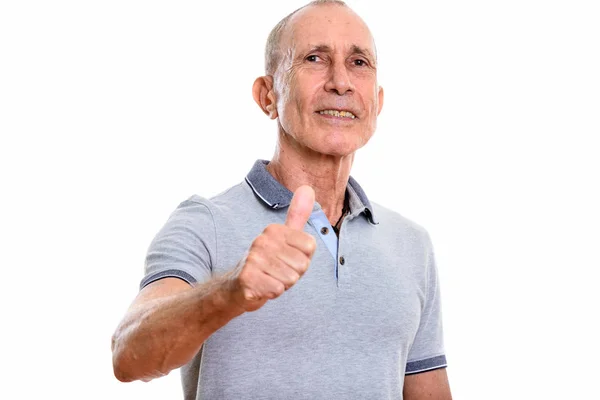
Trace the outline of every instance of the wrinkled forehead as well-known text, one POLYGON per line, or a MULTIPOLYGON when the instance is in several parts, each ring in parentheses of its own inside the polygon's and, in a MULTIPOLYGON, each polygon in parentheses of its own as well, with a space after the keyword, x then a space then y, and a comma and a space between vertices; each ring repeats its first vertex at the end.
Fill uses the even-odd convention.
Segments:
POLYGON ((348 7, 337 5, 320 5, 306 7, 294 15, 290 20, 282 36, 280 44, 283 54, 295 54, 299 52, 307 51, 311 48, 317 46, 327 46, 335 51, 348 52, 357 47, 366 50, 375 57, 376 52, 373 37, 368 27, 362 19, 348 7))

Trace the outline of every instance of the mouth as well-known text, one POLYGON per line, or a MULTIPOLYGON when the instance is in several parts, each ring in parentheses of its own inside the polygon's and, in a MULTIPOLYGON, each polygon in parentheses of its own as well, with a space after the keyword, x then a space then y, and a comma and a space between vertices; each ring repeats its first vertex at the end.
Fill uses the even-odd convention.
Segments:
POLYGON ((352 120, 357 118, 352 112, 345 110, 340 110, 326 109, 328 110, 324 110, 318 111, 319 114, 324 116, 328 116, 336 118, 352 120))

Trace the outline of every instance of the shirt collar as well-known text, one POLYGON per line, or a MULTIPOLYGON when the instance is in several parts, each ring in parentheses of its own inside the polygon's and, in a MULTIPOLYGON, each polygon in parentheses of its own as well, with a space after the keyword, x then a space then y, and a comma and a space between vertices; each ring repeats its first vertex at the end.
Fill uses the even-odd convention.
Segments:
MULTIPOLYGON (((268 206, 273 209, 280 209, 289 206, 293 193, 276 180, 265 168, 269 161, 259 159, 255 163, 245 179, 256 195, 268 206)), ((350 209, 352 214, 359 213, 364 211, 366 216, 372 224, 378 224, 373 212, 373 208, 364 191, 352 176, 350 175, 347 188, 350 202, 350 209)))

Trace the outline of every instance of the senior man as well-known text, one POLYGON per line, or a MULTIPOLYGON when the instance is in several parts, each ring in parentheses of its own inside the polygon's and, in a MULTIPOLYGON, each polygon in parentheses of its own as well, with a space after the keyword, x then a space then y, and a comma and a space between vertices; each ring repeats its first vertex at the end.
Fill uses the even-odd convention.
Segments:
POLYGON ((378 86, 375 45, 367 25, 348 7, 340 1, 315 1, 284 18, 270 33, 266 51, 266 75, 254 81, 253 97, 265 114, 278 122, 278 141, 272 161, 258 160, 241 183, 210 199, 194 196, 180 204, 150 245, 140 292, 113 336, 113 362, 116 377, 123 381, 154 379, 180 366, 185 399, 450 399, 443 344, 438 281, 431 242, 424 228, 371 201, 350 174, 355 152, 371 139, 383 102, 383 90, 378 86))

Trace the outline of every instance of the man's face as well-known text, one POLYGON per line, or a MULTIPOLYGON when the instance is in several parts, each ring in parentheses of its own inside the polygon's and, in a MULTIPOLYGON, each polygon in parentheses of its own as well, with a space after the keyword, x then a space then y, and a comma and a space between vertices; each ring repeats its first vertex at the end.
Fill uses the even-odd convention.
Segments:
POLYGON ((350 154, 366 144, 376 129, 376 120, 383 102, 383 91, 377 84, 375 52, 372 36, 363 21, 348 8, 336 5, 323 5, 305 8, 294 15, 283 33, 280 45, 283 52, 283 59, 274 76, 277 111, 281 127, 301 145, 323 154, 342 156, 350 154))

